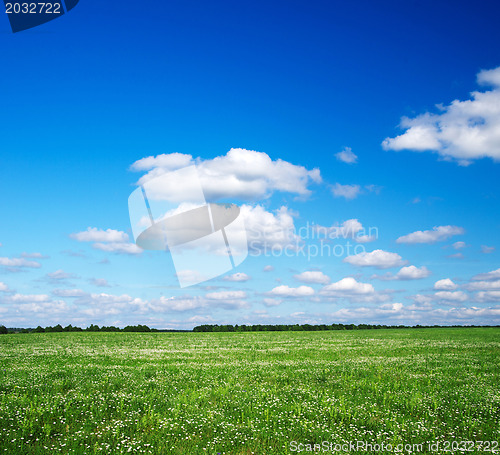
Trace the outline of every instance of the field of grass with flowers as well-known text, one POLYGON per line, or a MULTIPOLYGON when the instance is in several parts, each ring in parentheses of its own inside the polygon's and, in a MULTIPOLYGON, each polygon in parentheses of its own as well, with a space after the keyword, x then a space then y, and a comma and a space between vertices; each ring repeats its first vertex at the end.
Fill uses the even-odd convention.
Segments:
MULTIPOLYGON (((303 453, 314 444, 339 444, 357 440, 385 444, 424 444, 423 453, 453 453, 444 451, 431 452, 427 444, 448 441, 500 441, 500 328, 434 328, 425 329, 362 330, 315 332, 178 333, 70 333, 12 334, 0 336, 0 454, 112 454, 131 453, 192 455, 205 454, 265 455, 303 453)), ((475 444, 468 453, 492 453, 495 446, 475 444)))

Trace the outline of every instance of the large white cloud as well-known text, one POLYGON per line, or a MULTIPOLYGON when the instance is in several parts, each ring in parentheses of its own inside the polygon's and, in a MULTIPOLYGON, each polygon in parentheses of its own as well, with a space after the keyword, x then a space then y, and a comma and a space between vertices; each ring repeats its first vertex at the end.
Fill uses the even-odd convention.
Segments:
POLYGON ((396 241, 397 243, 416 244, 430 244, 435 243, 439 241, 443 241, 455 235, 460 235, 465 233, 465 230, 461 227, 448 225, 446 226, 435 226, 432 230, 418 231, 399 237, 396 241))
POLYGON ((401 127, 407 131, 394 138, 386 138, 382 144, 385 149, 398 151, 405 149, 417 151, 432 151, 436 152, 445 159, 453 159, 464 165, 470 164, 471 160, 487 157, 500 162, 500 67, 494 69, 481 71, 477 77, 479 83, 493 88, 483 92, 476 91, 471 93, 471 99, 463 101, 455 100, 448 106, 438 105, 439 114, 427 113, 411 118, 404 117, 401 121, 401 127))
POLYGON ((374 267, 382 269, 400 266, 404 265, 406 263, 399 254, 385 251, 380 249, 378 249, 371 252, 364 252, 354 255, 346 257, 343 261, 352 264, 352 265, 365 267, 366 266, 374 267))
MULTIPOLYGON (((149 171, 137 183, 143 184, 152 179, 171 171, 179 169, 191 164, 196 164, 199 177, 207 201, 214 201, 224 198, 250 200, 256 200, 269 197, 274 191, 288 192, 302 196, 308 196, 311 192, 309 188, 310 183, 321 183, 320 169, 309 170, 302 166, 296 165, 280 159, 273 160, 265 153, 239 148, 232 149, 225 155, 206 160, 199 159, 193 160, 191 155, 173 154, 166 154, 144 158, 132 164, 131 169, 139 171, 149 171)), ((186 183, 180 180, 171 185, 181 194, 186 183)))

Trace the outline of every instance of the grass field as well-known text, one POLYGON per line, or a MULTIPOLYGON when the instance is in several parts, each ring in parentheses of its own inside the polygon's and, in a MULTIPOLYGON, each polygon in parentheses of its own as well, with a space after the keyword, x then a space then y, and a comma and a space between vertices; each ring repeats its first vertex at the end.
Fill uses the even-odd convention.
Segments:
POLYGON ((205 333, 68 333, 12 334, 0 336, 0 453, 17 454, 61 453, 92 454, 144 453, 163 454, 289 454, 315 447, 304 444, 340 443, 358 440, 382 444, 424 444, 423 451, 416 448, 413 453, 445 453, 445 441, 475 441, 465 447, 472 453, 491 453, 496 444, 478 446, 477 441, 500 441, 500 328, 450 328, 312 332, 205 333), (439 451, 431 451, 427 443, 440 442, 439 451))

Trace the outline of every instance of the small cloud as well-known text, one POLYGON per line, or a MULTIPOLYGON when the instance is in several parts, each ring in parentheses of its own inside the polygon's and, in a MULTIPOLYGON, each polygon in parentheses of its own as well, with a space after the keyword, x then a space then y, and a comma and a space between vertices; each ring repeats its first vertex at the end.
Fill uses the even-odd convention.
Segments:
POLYGON ((464 255, 460 252, 457 253, 445 256, 448 258, 457 259, 463 259, 464 257, 464 255))
POLYGON ((0 283, 0 292, 9 292, 9 288, 8 287, 5 283, 1 282, 0 283))
POLYGON ((94 278, 89 280, 91 284, 97 287, 111 287, 111 286, 106 279, 100 278, 94 278))
POLYGON ((353 153, 351 148, 349 147, 345 147, 342 151, 335 154, 336 158, 340 161, 349 164, 354 164, 357 162, 358 156, 353 153))
POLYGON ((473 280, 495 280, 500 279, 500 267, 499 269, 485 273, 483 273, 476 275, 471 279, 473 280))
POLYGON ((367 283, 357 282, 354 278, 350 277, 346 277, 337 282, 327 285, 319 292, 323 295, 338 296, 362 295, 375 294, 375 289, 371 284, 367 283))
POLYGON ((465 230, 461 227, 448 225, 446 226, 435 226, 432 230, 420 231, 416 231, 412 233, 399 237, 395 243, 418 244, 430 244, 435 243, 439 241, 443 241, 454 235, 460 235, 465 233, 465 230))
POLYGON ((365 188, 368 191, 374 193, 378 195, 381 191, 383 187, 378 185, 372 184, 368 185, 366 185, 365 188))
POLYGON ((437 281, 434 285, 434 289, 437 290, 447 290, 449 291, 454 290, 458 288, 458 285, 454 283, 451 279, 447 278, 446 279, 442 279, 437 281))
POLYGON ((485 254, 489 254, 494 252, 495 251, 495 247, 491 246, 482 245, 481 248, 481 252, 485 254))
POLYGON ((134 255, 140 254, 144 251, 134 243, 124 243, 115 242, 111 243, 94 243, 93 248, 103 251, 108 252, 121 254, 125 254, 134 255))
POLYGON ((229 275, 224 277, 223 280, 227 281, 240 282, 245 282, 251 279, 251 277, 250 276, 246 274, 241 272, 238 272, 231 275, 229 275))
POLYGON ((0 257, 0 266, 2 266, 13 269, 24 268, 40 268, 41 264, 35 261, 30 261, 25 258, 16 258, 0 257))
POLYGON ((52 294, 57 296, 60 297, 67 298, 78 297, 82 297, 88 295, 87 293, 80 289, 53 289, 52 294))
POLYGON ((281 285, 272 289, 268 294, 280 297, 290 297, 294 298, 299 297, 305 297, 309 296, 314 295, 314 289, 308 286, 301 286, 294 288, 285 285, 281 285))
POLYGON ((431 272, 424 266, 419 268, 415 266, 411 265, 406 267, 401 268, 397 274, 393 275, 389 273, 381 276, 377 275, 371 277, 386 281, 397 280, 401 280, 401 281, 422 279, 430 276, 431 272))
POLYGON ((421 198, 420 197, 416 197, 411 201, 413 204, 417 204, 421 202, 421 198))
POLYGON ((71 238, 80 242, 127 242, 129 239, 128 235, 124 232, 111 229, 103 230, 96 228, 88 227, 86 231, 70 234, 70 238, 71 238))
POLYGON ((26 258, 30 258, 45 259, 49 257, 42 254, 37 252, 32 253, 28 253, 24 252, 22 254, 21 252, 21 257, 26 258))
POLYGON ((88 227, 86 231, 70 234, 70 238, 71 238, 80 242, 93 242, 92 248, 107 252, 122 254, 136 255, 142 253, 143 250, 134 243, 129 243, 129 236, 125 232, 111 229, 103 230, 96 228, 88 227))
POLYGON ((274 271, 274 267, 271 265, 266 265, 263 269, 264 272, 270 272, 274 271))
POLYGON ((281 304, 282 302, 282 300, 281 299, 271 298, 264 298, 263 301, 264 305, 268 307, 277 306, 281 304))
POLYGON ((346 257, 343 261, 355 266, 368 267, 374 267, 382 269, 405 265, 408 262, 403 260, 399 254, 385 251, 378 249, 371 252, 364 252, 354 255, 346 257))
POLYGON ((440 291, 435 293, 435 295, 438 299, 446 301, 457 302, 463 302, 468 299, 468 296, 462 291, 440 291))
POLYGON ((343 197, 347 200, 351 200, 356 198, 360 194, 361 190, 360 186, 355 184, 351 185, 344 185, 337 183, 331 188, 332 194, 336 197, 343 197))
POLYGON ((324 285, 330 283, 330 278, 326 275, 320 271, 306 271, 302 273, 294 276, 294 278, 298 281, 310 284, 322 284, 324 285))
POLYGON ((75 274, 67 273, 60 269, 54 272, 49 273, 45 276, 51 281, 61 281, 65 280, 78 278, 75 274))

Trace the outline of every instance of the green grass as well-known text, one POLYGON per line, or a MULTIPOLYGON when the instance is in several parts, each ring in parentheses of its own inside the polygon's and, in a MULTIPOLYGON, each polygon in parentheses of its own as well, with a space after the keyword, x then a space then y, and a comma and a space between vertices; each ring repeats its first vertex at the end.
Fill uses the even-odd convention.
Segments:
MULTIPOLYGON (((424 454, 430 441, 500 440, 500 329, 493 328, 430 329, 306 332, 217 333, 80 333, 14 334, 0 336, 0 453, 15 454, 63 453, 90 454, 148 453, 159 454, 291 454, 292 441, 308 444, 360 440, 376 443, 424 443, 424 454)), ((480 449, 468 453, 486 453, 480 449)))

